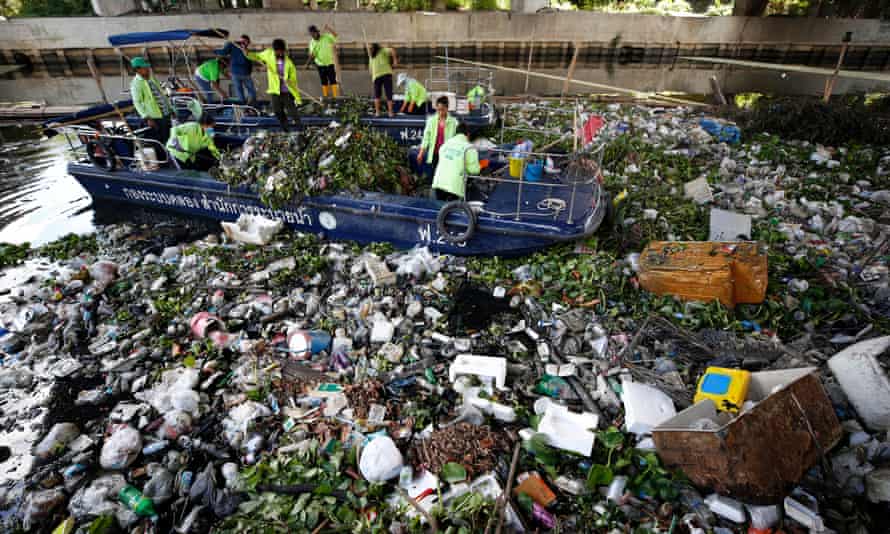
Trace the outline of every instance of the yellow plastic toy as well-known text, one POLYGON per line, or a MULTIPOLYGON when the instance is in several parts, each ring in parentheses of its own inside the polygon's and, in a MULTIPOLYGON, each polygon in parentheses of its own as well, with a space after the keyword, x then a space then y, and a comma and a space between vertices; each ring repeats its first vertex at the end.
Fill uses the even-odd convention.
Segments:
POLYGON ((751 373, 745 370, 714 367, 709 367, 699 381, 694 400, 695 404, 705 399, 711 399, 716 405, 718 410, 736 413, 740 410, 747 396, 751 378, 751 373))

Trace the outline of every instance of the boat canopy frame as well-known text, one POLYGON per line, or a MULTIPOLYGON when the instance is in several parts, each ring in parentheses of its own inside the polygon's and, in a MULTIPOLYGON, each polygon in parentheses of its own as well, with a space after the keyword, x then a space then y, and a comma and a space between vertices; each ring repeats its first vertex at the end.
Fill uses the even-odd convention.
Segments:
POLYGON ((165 53, 169 54, 169 72, 165 82, 167 88, 175 92, 178 88, 184 86, 201 95, 193 76, 196 65, 192 64, 191 55, 193 51, 192 40, 200 41, 205 38, 228 39, 229 31, 221 28, 211 28, 209 29, 185 29, 154 32, 140 32, 112 35, 107 38, 119 56, 122 86, 121 94, 129 95, 129 74, 128 63, 132 58, 123 51, 122 47, 132 47, 152 43, 167 43, 165 53), (182 82, 177 75, 177 66, 181 63, 184 67, 187 84, 182 82))
MULTIPOLYGON (((155 151, 155 158, 147 158, 144 150, 140 155, 139 150, 134 150, 133 154, 123 154, 113 150, 108 156, 113 156, 121 167, 140 172, 156 170, 165 164, 171 163, 175 169, 181 170, 179 163, 169 152, 165 145, 154 139, 134 135, 106 131, 85 125, 69 125, 58 129, 66 138, 70 152, 74 157, 76 161, 92 161, 88 146, 89 141, 100 141, 105 143, 107 147, 113 147, 115 141, 133 143, 134 147, 151 148, 155 151), (159 154, 163 154, 166 159, 159 159, 159 154)), ((143 134, 148 128, 136 131, 143 134)))

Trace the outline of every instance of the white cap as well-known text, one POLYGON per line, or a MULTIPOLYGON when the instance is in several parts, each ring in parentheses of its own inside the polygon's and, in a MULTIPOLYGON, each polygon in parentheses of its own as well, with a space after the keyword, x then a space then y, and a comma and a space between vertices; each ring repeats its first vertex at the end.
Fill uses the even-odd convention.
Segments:
POLYGON ((408 78, 407 74, 403 72, 404 73, 399 73, 397 76, 397 86, 401 87, 407 80, 408 78))

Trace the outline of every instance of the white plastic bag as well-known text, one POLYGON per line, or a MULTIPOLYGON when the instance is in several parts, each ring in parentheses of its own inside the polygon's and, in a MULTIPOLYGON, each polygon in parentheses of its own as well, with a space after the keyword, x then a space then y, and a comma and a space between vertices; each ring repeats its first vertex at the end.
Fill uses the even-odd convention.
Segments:
POLYGON ((100 456, 100 464, 104 469, 115 470, 124 469, 134 462, 142 447, 142 439, 139 431, 132 427, 127 426, 118 430, 107 439, 103 445, 100 456))
POLYGON ((230 239, 248 244, 261 245, 267 245, 272 239, 283 227, 283 223, 260 216, 241 214, 236 223, 222 222, 221 225, 225 233, 230 239))
POLYGON ((401 453, 391 438, 387 436, 381 436, 375 438, 363 449, 359 464, 360 471, 367 480, 373 482, 383 482, 398 477, 403 465, 403 459, 401 453))

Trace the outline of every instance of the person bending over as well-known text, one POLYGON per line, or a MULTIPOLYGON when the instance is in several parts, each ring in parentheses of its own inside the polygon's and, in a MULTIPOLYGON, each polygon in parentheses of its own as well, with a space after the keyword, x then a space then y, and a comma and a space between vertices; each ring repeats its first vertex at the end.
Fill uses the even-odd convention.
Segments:
POLYGON ((181 168, 202 171, 208 171, 219 162, 220 153, 213 140, 215 119, 209 114, 203 114, 198 122, 188 122, 177 126, 172 129, 170 138, 167 143, 167 149, 179 163, 181 168))

